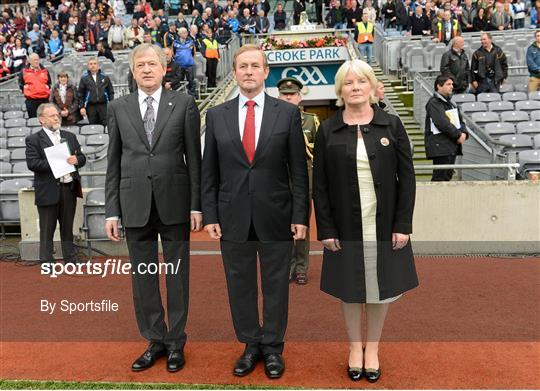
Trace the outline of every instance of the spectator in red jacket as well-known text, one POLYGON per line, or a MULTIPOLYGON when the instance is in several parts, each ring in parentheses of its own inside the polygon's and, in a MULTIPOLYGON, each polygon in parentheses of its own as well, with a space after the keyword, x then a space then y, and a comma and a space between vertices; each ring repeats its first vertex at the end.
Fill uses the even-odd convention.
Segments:
POLYGON ((51 81, 50 76, 46 68, 41 65, 39 56, 35 53, 29 55, 29 62, 19 74, 19 86, 26 99, 26 105, 29 118, 36 118, 37 109, 40 104, 49 102, 51 81))

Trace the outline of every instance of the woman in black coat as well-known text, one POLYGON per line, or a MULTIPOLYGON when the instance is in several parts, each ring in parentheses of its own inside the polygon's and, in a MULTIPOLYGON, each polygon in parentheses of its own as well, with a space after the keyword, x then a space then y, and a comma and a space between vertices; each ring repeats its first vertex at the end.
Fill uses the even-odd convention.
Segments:
POLYGON ((377 81, 372 69, 366 62, 351 59, 341 66, 335 77, 335 86, 339 106, 345 107, 336 114, 322 123, 317 133, 314 156, 313 191, 318 237, 325 247, 321 278, 321 290, 341 300, 350 342, 348 375, 354 382, 365 376, 371 382, 377 381, 381 373, 378 357, 378 345, 389 303, 399 298, 402 293, 417 286, 418 282, 409 235, 412 231, 412 220, 415 198, 415 177, 409 140, 400 119, 387 113, 376 105, 375 92, 377 81), (362 314, 364 305, 367 319, 367 339, 364 352, 361 331, 362 314))

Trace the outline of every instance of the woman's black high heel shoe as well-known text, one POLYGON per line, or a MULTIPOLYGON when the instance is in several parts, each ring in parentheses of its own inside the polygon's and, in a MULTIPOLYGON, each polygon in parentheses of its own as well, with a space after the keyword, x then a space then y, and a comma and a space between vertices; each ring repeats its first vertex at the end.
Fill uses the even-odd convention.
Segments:
POLYGON ((381 371, 380 367, 379 369, 366 368, 364 371, 364 375, 368 381, 368 382, 373 383, 377 382, 379 379, 381 375, 381 371))
POLYGON ((351 368, 352 367, 348 367, 348 375, 351 380, 357 382, 355 381, 360 381, 364 374, 363 368, 359 368, 355 367, 351 368))

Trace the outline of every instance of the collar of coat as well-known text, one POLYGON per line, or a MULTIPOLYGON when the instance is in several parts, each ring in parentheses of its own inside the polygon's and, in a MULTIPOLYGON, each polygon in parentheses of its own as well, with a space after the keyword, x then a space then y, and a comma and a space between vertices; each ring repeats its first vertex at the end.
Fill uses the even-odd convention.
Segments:
MULTIPOLYGON (((371 125, 378 125, 385 126, 389 125, 390 121, 390 115, 377 105, 371 105, 374 111, 374 116, 370 124, 371 125)), ((334 132, 340 130, 349 126, 348 124, 344 123, 343 118, 343 109, 340 109, 336 114, 328 119, 327 125, 330 131, 334 132)))

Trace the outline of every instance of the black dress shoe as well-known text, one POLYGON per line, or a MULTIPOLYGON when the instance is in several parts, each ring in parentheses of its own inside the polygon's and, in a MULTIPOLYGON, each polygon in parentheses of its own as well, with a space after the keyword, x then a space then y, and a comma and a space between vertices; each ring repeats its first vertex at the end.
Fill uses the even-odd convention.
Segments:
POLYGON ((260 359, 260 354, 256 353, 248 352, 244 352, 241 356, 236 363, 233 371, 233 375, 240 377, 246 376, 253 371, 257 363, 260 359))
POLYGON ((279 378, 282 376, 285 369, 285 365, 281 354, 277 353, 271 353, 264 356, 264 362, 265 372, 268 378, 274 379, 279 378))
POLYGON ((156 360, 161 357, 165 356, 166 352, 164 345, 159 344, 155 343, 151 343, 148 348, 132 365, 132 371, 136 372, 145 370, 153 366, 156 360))
POLYGON ((167 365, 167 371, 172 372, 176 372, 180 370, 184 367, 185 363, 185 360, 184 355, 182 350, 174 350, 168 352, 167 365))
POLYGON ((368 382, 373 383, 377 382, 379 379, 381 375, 381 371, 380 367, 379 369, 366 368, 364 371, 364 373, 368 382))
POLYGON ((364 374, 363 368, 359 368, 355 367, 351 368, 352 367, 348 367, 348 375, 351 380, 357 382, 355 381, 360 381, 364 374))

